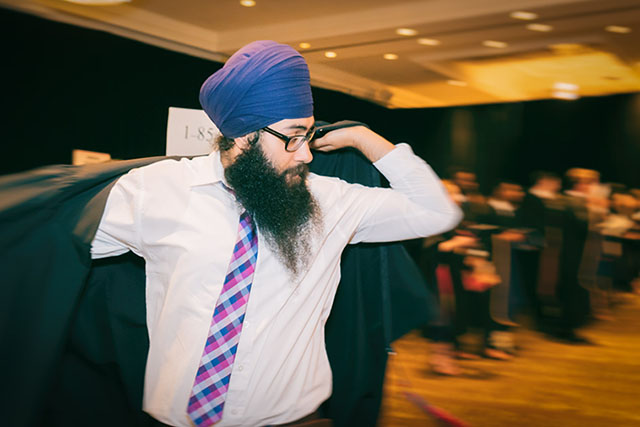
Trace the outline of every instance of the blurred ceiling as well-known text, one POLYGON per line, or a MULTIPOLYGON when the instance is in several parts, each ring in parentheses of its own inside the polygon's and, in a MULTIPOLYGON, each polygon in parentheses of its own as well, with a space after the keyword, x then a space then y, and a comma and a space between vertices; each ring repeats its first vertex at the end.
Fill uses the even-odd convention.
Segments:
POLYGON ((0 0, 0 5, 55 20, 107 31, 155 45, 222 62, 243 44, 259 39, 271 39, 292 45, 304 55, 310 66, 312 82, 315 86, 337 90, 393 108, 432 107, 518 101, 558 97, 563 99, 640 91, 640 0, 393 0, 255 0, 253 7, 244 7, 239 0, 135 0, 119 5, 81 5, 59 0, 0 0), (511 15, 517 11, 530 13, 519 18, 511 15), (398 29, 412 30, 399 35, 398 29), (327 52, 334 52, 334 57, 327 57, 327 52))

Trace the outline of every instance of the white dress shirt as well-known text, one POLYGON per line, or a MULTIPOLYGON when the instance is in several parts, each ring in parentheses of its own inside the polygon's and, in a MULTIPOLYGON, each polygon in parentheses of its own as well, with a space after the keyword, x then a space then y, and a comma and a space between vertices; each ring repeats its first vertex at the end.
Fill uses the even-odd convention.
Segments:
MULTIPOLYGON (((461 218, 460 211, 450 199, 431 168, 413 153, 407 144, 400 145, 374 164, 388 180, 393 189, 371 188, 347 183, 338 179, 310 174, 308 184, 322 211, 322 232, 313 239, 311 264, 295 281, 267 244, 258 229, 258 260, 222 419, 217 426, 256 426, 291 422, 316 410, 331 394, 332 378, 324 342, 324 328, 340 278, 340 256, 348 243, 392 241, 438 234, 454 227, 461 218)), ((173 426, 193 426, 186 411, 191 390, 207 336, 214 307, 222 287, 235 242, 241 208, 223 187, 224 175, 218 151, 207 156, 180 160, 165 160, 131 171, 120 178, 111 191, 92 248, 93 259, 116 255, 131 250, 146 260, 146 295, 147 323, 150 345, 145 375, 143 409, 157 419, 173 426)))

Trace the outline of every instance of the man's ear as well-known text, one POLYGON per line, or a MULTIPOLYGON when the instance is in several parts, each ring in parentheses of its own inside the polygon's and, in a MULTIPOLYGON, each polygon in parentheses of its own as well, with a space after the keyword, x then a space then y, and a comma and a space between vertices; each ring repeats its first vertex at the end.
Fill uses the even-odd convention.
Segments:
POLYGON ((237 147, 243 152, 247 150, 258 141, 259 136, 259 132, 253 132, 246 135, 239 137, 234 138, 234 142, 237 147))
POLYGON ((234 138, 234 142, 235 146, 244 151, 248 149, 250 145, 249 142, 249 135, 245 135, 243 136, 234 138))

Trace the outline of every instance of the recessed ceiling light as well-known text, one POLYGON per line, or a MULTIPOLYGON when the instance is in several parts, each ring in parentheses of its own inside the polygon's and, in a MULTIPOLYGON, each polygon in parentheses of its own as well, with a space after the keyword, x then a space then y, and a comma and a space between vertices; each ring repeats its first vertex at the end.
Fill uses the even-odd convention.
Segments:
POLYGON ((553 97, 558 99, 569 100, 575 100, 579 98, 580 97, 577 93, 573 92, 561 91, 553 91, 552 94, 553 97))
POLYGON ((550 25, 537 23, 532 23, 527 25, 526 24, 526 28, 533 31, 546 32, 550 32, 554 28, 550 25))
POLYGON ((454 86, 462 87, 466 87, 468 85, 467 83, 463 81, 453 80, 447 80, 447 84, 454 86))
POLYGON ((533 20, 538 18, 538 15, 534 13, 525 11, 515 11, 510 14, 511 17, 515 19, 528 20, 533 20))
POLYGON ((328 58, 333 58, 337 57, 337 53, 332 51, 326 51, 324 55, 328 58))
POLYGON ((610 32, 622 34, 627 34, 631 32, 631 28, 623 26, 614 25, 610 25, 610 26, 605 27, 605 30, 610 32))
POLYGON ((563 91, 577 91, 579 88, 579 86, 575 84, 564 82, 558 82, 554 83, 553 88, 554 90, 563 91))
POLYGON ((481 43, 485 46, 495 48, 504 48, 508 46, 508 44, 504 42, 492 40, 486 40, 481 43))
POLYGON ((407 36, 414 36, 418 33, 415 29, 405 28, 399 28, 395 30, 398 35, 407 36))
POLYGON ((240 0, 240 4, 245 7, 252 7, 256 5, 256 2, 253 0, 240 0))
POLYGON ((418 38, 416 42, 422 45, 435 46, 442 44, 441 43, 439 40, 427 38, 418 38))
POLYGON ((299 42, 299 47, 302 49, 307 49, 311 47, 310 43, 305 42, 301 42, 300 44, 299 42))
POLYGON ((383 58, 387 60, 396 60, 398 59, 398 55, 393 53, 387 53, 383 55, 383 58))

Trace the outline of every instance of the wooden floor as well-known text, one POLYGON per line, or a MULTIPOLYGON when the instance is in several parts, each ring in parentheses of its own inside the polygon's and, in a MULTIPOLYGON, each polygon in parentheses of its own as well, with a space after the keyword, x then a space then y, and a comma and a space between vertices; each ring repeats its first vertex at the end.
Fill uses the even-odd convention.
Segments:
POLYGON ((410 426, 443 426, 428 412, 428 408, 437 408, 469 426, 543 426, 583 427, 602 426, 640 426, 640 296, 635 294, 620 294, 616 296, 617 303, 608 320, 599 320, 580 332, 593 343, 585 345, 567 344, 552 341, 535 332, 522 328, 516 330, 516 342, 519 348, 518 356, 510 361, 480 360, 459 362, 464 374, 459 377, 444 377, 431 374, 428 365, 429 343, 417 334, 409 334, 396 342, 394 348, 397 353, 390 361, 387 374, 383 404, 379 425, 383 427, 410 426), (406 396, 414 396, 414 403, 406 396))

